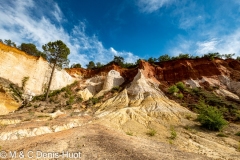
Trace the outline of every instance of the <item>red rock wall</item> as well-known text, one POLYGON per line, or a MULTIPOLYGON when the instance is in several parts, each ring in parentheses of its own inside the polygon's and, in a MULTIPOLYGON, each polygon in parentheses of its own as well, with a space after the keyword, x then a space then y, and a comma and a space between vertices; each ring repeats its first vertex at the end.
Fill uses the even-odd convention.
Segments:
POLYGON ((239 81, 240 79, 240 62, 232 59, 226 60, 219 59, 211 60, 204 58, 196 59, 175 60, 159 63, 151 64, 145 61, 141 61, 138 67, 131 69, 122 68, 114 64, 107 65, 99 69, 85 69, 81 68, 69 69, 67 71, 70 75, 77 74, 83 76, 87 78, 91 77, 95 75, 106 75, 109 71, 113 69, 117 71, 128 81, 132 81, 136 74, 138 69, 142 69, 144 76, 153 80, 153 81, 157 81, 171 83, 175 83, 179 81, 190 79, 190 78, 195 79, 200 79, 204 76, 209 77, 220 75, 225 75, 229 76, 233 79, 239 81))

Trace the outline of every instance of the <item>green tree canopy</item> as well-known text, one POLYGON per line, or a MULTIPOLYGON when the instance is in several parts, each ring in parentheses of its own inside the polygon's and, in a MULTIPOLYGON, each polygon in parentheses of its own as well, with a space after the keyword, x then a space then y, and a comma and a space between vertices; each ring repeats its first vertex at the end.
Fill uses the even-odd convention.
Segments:
POLYGON ((217 51, 216 53, 212 53, 204 54, 203 57, 205 58, 209 58, 210 60, 214 60, 214 58, 221 58, 222 57, 217 51))
POLYGON ((36 56, 40 56, 46 59, 47 58, 46 54, 45 54, 38 50, 34 44, 30 43, 23 43, 20 45, 20 49, 30 55, 36 56))
POLYGON ((135 65, 139 65, 141 60, 142 59, 138 59, 135 63, 135 65))
POLYGON ((77 63, 78 64, 74 64, 70 67, 73 68, 81 68, 81 64, 77 63))
POLYGON ((166 54, 161 56, 158 58, 159 63, 160 62, 162 62, 171 60, 171 57, 169 55, 166 54))
POLYGON ((54 42, 49 42, 49 43, 42 46, 43 49, 47 56, 47 58, 49 61, 49 62, 53 64, 52 70, 51 74, 47 91, 46 96, 46 101, 48 100, 48 96, 52 80, 55 68, 57 66, 61 67, 61 68, 69 63, 68 56, 70 53, 70 49, 60 40, 58 40, 54 42))
POLYGON ((124 58, 120 56, 114 56, 113 62, 117 63, 119 66, 123 66, 124 62, 124 58))
POLYGON ((96 67, 94 62, 92 61, 90 61, 88 65, 86 65, 88 69, 92 69, 96 67))
POLYGON ((158 60, 155 58, 150 57, 148 60, 149 63, 153 63, 158 60))
POLYGON ((99 68, 103 66, 104 65, 99 62, 97 62, 96 65, 97 68, 99 68))
POLYGON ((225 59, 230 59, 236 54, 234 53, 232 54, 224 54, 223 57, 227 58, 225 59))
POLYGON ((55 64, 59 67, 61 68, 65 66, 68 66, 69 62, 68 58, 67 58, 70 53, 70 49, 60 40, 58 40, 54 42, 49 42, 49 43, 42 46, 42 48, 44 51, 46 55, 49 62, 55 64))
POLYGON ((172 60, 182 59, 186 59, 190 58, 190 55, 186 53, 187 54, 181 53, 177 56, 176 57, 172 57, 172 60))
POLYGON ((190 55, 188 53, 184 54, 185 53, 180 53, 178 57, 180 58, 178 59, 186 59, 190 58, 190 55))
POLYGON ((8 40, 4 40, 4 43, 9 46, 16 47, 16 44, 9 39, 8 40))

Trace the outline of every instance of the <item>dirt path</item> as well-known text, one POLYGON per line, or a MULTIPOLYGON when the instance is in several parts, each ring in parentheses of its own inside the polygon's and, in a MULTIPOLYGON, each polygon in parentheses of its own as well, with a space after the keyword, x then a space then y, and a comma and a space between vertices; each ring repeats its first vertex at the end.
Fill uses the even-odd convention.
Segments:
POLYGON ((44 152, 60 152, 65 151, 77 153, 77 152, 81 152, 81 159, 85 160, 92 159, 119 159, 143 160, 170 159, 210 159, 204 156, 192 153, 183 152, 179 150, 172 145, 162 143, 127 135, 123 133, 117 132, 107 128, 105 126, 94 124, 88 124, 90 125, 75 128, 68 130, 60 132, 33 137, 21 139, 20 140, 2 141, 0 142, 2 150, 8 151, 16 151, 18 152, 23 150, 26 155, 29 150, 33 151, 33 156, 38 150, 44 152))

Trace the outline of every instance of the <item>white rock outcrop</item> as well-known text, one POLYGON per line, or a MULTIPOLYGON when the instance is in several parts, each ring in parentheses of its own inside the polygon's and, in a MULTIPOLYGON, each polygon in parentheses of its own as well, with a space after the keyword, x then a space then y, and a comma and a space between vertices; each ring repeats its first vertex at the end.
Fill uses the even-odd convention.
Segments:
POLYGON ((144 76, 140 69, 137 75, 136 75, 129 88, 125 89, 120 93, 112 98, 109 99, 99 106, 95 116, 102 119, 99 121, 103 121, 109 124, 110 123, 115 124, 112 126, 117 126, 120 128, 127 123, 139 124, 146 126, 154 119, 158 119, 160 125, 167 124, 176 124, 181 121, 186 114, 193 114, 188 110, 177 103, 173 101, 168 99, 160 89, 152 82, 146 78, 144 76))
POLYGON ((217 77, 214 78, 208 77, 203 76, 201 80, 198 81, 201 83, 207 82, 210 86, 214 87, 222 85, 221 84, 217 77))
POLYGON ((147 97, 149 96, 158 97, 165 97, 164 93, 156 86, 158 85, 154 83, 146 78, 145 77, 141 70, 139 69, 137 74, 134 78, 134 79, 131 83, 131 85, 128 89, 127 87, 127 91, 129 95, 132 98, 130 102, 131 103, 137 106, 147 97))
POLYGON ((78 93, 82 98, 85 102, 87 100, 92 97, 93 97, 93 94, 88 90, 90 89, 86 88, 85 89, 78 92, 78 93))
POLYGON ((53 118, 55 118, 61 115, 65 114, 66 113, 59 111, 61 110, 57 110, 56 112, 48 114, 53 118))
POLYGON ((17 119, 1 119, 0 121, 0 125, 5 125, 16 124, 21 122, 21 120, 17 119))
POLYGON ((223 76, 219 76, 220 80, 223 84, 227 86, 228 89, 234 92, 239 96, 240 96, 240 82, 237 82, 230 79, 229 77, 222 75, 223 76))
POLYGON ((190 86, 192 88, 197 88, 201 87, 198 81, 199 80, 188 79, 190 80, 185 80, 185 84, 190 86))
POLYGON ((124 79, 120 74, 118 71, 112 70, 108 72, 108 74, 105 79, 102 90, 95 95, 95 97, 98 97, 104 95, 104 93, 110 90, 114 87, 115 87, 119 86, 124 83, 124 79))
POLYGON ((35 128, 29 129, 20 129, 14 130, 7 132, 1 132, 0 135, 0 140, 13 140, 20 139, 28 137, 32 137, 41 135, 51 133, 58 132, 69 129, 83 125, 77 121, 72 121, 74 122, 69 122, 65 124, 61 125, 55 125, 51 127, 52 126, 43 126, 35 128))
POLYGON ((109 90, 113 88, 114 87, 119 86, 124 82, 124 78, 120 75, 120 73, 114 70, 113 70, 109 71, 109 72, 106 78, 103 86, 103 90, 109 90))
POLYGON ((32 101, 32 100, 35 95, 36 94, 30 91, 31 90, 26 90, 24 94, 23 95, 24 100, 32 101))
POLYGON ((96 76, 86 80, 87 81, 83 83, 79 86, 82 87, 86 88, 84 89, 79 91, 78 93, 83 99, 85 101, 97 94, 98 92, 102 90, 105 78, 104 76, 96 76))
POLYGON ((220 89, 213 91, 219 95, 220 95, 224 97, 229 97, 233 99, 239 100, 239 97, 235 94, 231 92, 230 92, 227 90, 220 88, 220 89))

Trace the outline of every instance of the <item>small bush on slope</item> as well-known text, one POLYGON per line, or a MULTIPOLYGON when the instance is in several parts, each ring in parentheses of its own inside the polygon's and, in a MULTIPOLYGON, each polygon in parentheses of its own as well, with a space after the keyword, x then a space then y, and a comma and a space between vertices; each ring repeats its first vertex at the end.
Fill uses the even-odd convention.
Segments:
POLYGON ((181 93, 177 94, 176 97, 180 98, 178 99, 183 99, 184 95, 181 93))
POLYGON ((169 87, 168 92, 172 94, 175 93, 179 92, 179 90, 176 85, 172 85, 174 86, 169 87))
POLYGON ((215 131, 217 130, 217 131, 221 130, 224 126, 228 124, 228 122, 224 119, 222 114, 217 108, 210 106, 205 105, 204 102, 200 102, 198 106, 199 110, 199 114, 197 118, 197 119, 201 124, 204 128, 215 131))
POLYGON ((153 136, 157 133, 157 131, 153 129, 150 130, 146 133, 147 135, 152 137, 153 136))
POLYGON ((182 90, 182 91, 186 89, 186 87, 184 83, 182 82, 177 82, 176 85, 178 89, 182 90))

